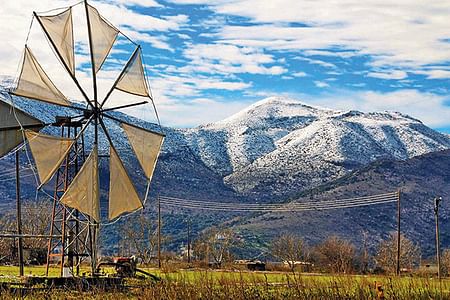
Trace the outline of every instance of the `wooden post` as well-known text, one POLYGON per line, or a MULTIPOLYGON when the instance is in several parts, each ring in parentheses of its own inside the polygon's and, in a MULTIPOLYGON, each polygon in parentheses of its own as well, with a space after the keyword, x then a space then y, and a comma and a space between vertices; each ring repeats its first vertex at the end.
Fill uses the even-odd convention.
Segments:
POLYGON ((436 256, 438 271, 438 279, 441 280, 441 275, 440 256, 440 245, 439 226, 439 214, 438 216, 439 211, 439 207, 440 201, 443 199, 440 197, 436 197, 434 200, 435 223, 436 235, 436 256))
POLYGON ((24 275, 23 248, 22 239, 21 235, 22 235, 21 209, 20 183, 19 165, 19 161, 20 157, 19 152, 21 150, 17 150, 15 153, 16 181, 16 206, 17 214, 16 218, 17 226, 17 234, 19 235, 18 240, 18 251, 19 271, 19 275, 22 276, 24 275))
POLYGON ((190 243, 191 245, 190 230, 190 220, 188 217, 187 230, 187 250, 188 260, 188 264, 192 263, 191 262, 191 258, 190 251, 191 246, 190 243))
POLYGON ((400 189, 397 194, 398 198, 397 209, 397 257, 396 264, 397 262, 396 269, 396 273, 398 277, 400 274, 400 264, 401 244, 401 207, 400 203, 401 199, 401 194, 400 189))
POLYGON ((160 198, 158 194, 158 268, 161 268, 161 213, 160 198))

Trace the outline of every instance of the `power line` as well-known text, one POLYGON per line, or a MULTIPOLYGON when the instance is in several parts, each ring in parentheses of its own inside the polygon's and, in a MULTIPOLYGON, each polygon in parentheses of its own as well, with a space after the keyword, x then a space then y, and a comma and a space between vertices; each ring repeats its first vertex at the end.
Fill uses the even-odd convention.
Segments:
POLYGON ((397 195, 396 193, 385 193, 387 194, 382 194, 370 196, 349 198, 336 200, 327 200, 311 202, 295 203, 297 202, 281 203, 248 203, 214 202, 208 201, 194 200, 171 197, 161 197, 164 201, 171 202, 177 202, 183 204, 187 203, 190 204, 202 205, 223 206, 230 206, 234 207, 239 206, 239 207, 258 208, 264 207, 267 208, 277 208, 281 206, 293 206, 318 205, 327 205, 344 203, 345 204, 352 202, 365 201, 363 202, 392 199, 396 199, 397 195))
POLYGON ((230 208, 210 207, 206 207, 186 205, 170 203, 161 202, 162 205, 174 207, 179 208, 191 209, 208 210, 217 211, 240 212, 291 212, 314 211, 318 211, 334 209, 340 209, 358 207, 376 205, 396 202, 398 200, 389 200, 385 201, 370 203, 366 203, 343 205, 323 207, 295 208, 291 209, 256 209, 252 210, 239 208, 230 208))
POLYGON ((306 203, 301 205, 291 204, 275 206, 268 206, 250 207, 243 205, 213 205, 206 205, 198 204, 187 202, 181 202, 173 201, 162 199, 165 204, 170 205, 179 205, 181 206, 186 205, 195 208, 195 207, 200 208, 206 207, 209 208, 215 208, 235 210, 237 209, 242 210, 254 211, 271 210, 290 210, 297 209, 295 210, 304 209, 318 209, 330 207, 337 207, 349 205, 364 205, 388 202, 397 200, 393 198, 386 198, 384 199, 379 199, 375 201, 350 201, 346 203, 322 203, 318 204, 310 203, 306 203))
POLYGON ((340 209, 365 206, 377 205, 391 203, 397 201, 397 193, 386 193, 384 194, 335 200, 328 200, 312 202, 300 203, 273 204, 271 203, 264 204, 240 203, 223 203, 206 201, 192 200, 170 197, 160 197, 161 204, 166 206, 188 209, 220 211, 251 212, 294 212, 318 210, 340 209))

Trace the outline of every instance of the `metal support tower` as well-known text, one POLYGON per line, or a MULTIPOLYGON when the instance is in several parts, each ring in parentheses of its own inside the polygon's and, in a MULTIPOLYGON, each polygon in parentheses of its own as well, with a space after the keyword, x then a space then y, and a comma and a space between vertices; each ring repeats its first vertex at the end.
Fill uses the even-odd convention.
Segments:
MULTIPOLYGON (((52 217, 48 242, 46 273, 48 277, 49 267, 52 263, 57 263, 60 268, 60 276, 63 276, 64 267, 68 267, 72 275, 79 275, 79 268, 82 261, 88 258, 92 258, 92 233, 89 224, 89 220, 76 210, 65 206, 59 202, 60 199, 80 169, 85 159, 84 138, 82 134, 80 139, 75 139, 75 142, 68 155, 56 173, 55 178, 54 198, 52 212, 52 217)), ((81 121, 74 121, 67 117, 58 117, 54 125, 61 127, 61 137, 75 138, 83 124, 81 121)))

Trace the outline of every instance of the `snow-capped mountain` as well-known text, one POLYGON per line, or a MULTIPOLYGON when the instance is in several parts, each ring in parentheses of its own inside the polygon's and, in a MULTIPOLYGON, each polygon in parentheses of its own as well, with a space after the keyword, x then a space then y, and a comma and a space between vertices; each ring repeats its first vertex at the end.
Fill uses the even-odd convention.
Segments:
MULTIPOLYGON (((227 202, 285 201, 289 198, 301 199, 301 192, 315 194, 308 189, 320 186, 317 190, 324 190, 323 186, 330 185, 333 189, 329 196, 339 195, 341 181, 352 183, 351 176, 380 159, 391 159, 384 164, 409 164, 409 158, 428 153, 450 148, 450 136, 432 130, 416 119, 396 112, 364 113, 356 111, 338 111, 310 106, 293 99, 273 97, 265 99, 222 121, 189 129, 163 128, 166 137, 153 179, 148 207, 153 208, 156 194, 181 198, 227 202)), ((420 165, 406 176, 407 170, 388 167, 375 178, 371 173, 362 179, 364 194, 372 194, 410 185, 415 186, 408 196, 413 200, 418 196, 428 199, 436 186, 428 187, 430 171, 420 165), (394 176, 399 178, 393 185, 390 178, 394 176), (424 170, 416 179, 417 170, 424 170), (422 190, 427 190, 426 195, 420 194, 422 190)), ((145 192, 145 179, 123 131, 117 123, 105 118, 105 123, 135 185, 141 195, 145 192)), ((336 227, 336 221, 347 216, 345 212, 332 218, 326 213, 305 218, 302 224, 315 220, 310 227, 312 236, 330 233, 351 236, 355 225, 365 222, 366 217, 377 210, 373 208, 359 218, 355 216, 344 226, 336 227)), ((53 122, 56 115, 76 115, 81 112, 15 96, 14 105, 46 122, 53 122)), ((11 155, 0 160, 0 170, 6 171, 0 175, 0 206, 6 210, 14 205, 14 174, 4 170, 14 170, 14 157, 11 155)), ((245 230, 254 230, 272 225, 274 232, 295 227, 290 225, 298 219, 297 215, 277 217, 263 215, 260 219, 244 219, 240 224, 248 224, 245 230), (277 219, 278 224, 263 222, 277 219)), ((22 196, 34 200, 36 185, 27 167, 28 161, 24 154, 21 160, 23 167, 22 196)), ((230 214, 203 214, 197 220, 198 232, 207 226, 216 225, 230 219, 230 214)), ((167 213, 165 217, 166 228, 174 236, 174 242, 185 237, 180 235, 180 218, 178 214, 167 213)), ((108 159, 101 159, 100 166, 102 201, 106 201, 108 182, 108 159)), ((116 117, 149 129, 157 129, 157 125, 114 111, 116 117)), ((101 154, 107 154, 106 139, 101 136, 99 149, 101 154)), ((93 138, 92 130, 87 129, 85 138, 88 150, 93 138)), ((107 235, 106 245, 115 245, 117 233, 107 235)), ((434 180, 447 180, 448 176, 435 169, 434 180)), ((9 99, 0 82, 0 97, 9 99)), ((59 129, 49 127, 44 130, 57 135, 59 129)), ((352 197, 356 188, 341 197, 352 197)), ((436 153, 435 166, 443 158, 436 153)), ((386 212, 379 210, 378 214, 381 219, 386 212)), ((427 160, 416 158, 426 164, 427 160)), ((113 232, 113 227, 104 227, 113 232)))
POLYGON ((182 131, 187 143, 206 165, 224 177, 224 181, 240 193, 261 197, 285 196, 312 187, 343 175, 352 170, 381 158, 396 159, 407 159, 418 155, 450 148, 450 140, 448 136, 432 130, 415 118, 396 112, 364 113, 357 111, 338 111, 309 106, 292 99, 272 97, 258 102, 244 110, 220 122, 182 131))
MULTIPOLYGON (((281 199, 339 177, 381 158, 402 160, 426 153, 450 148, 450 138, 429 128, 416 119, 397 112, 365 113, 354 111, 340 111, 310 106, 296 100, 277 97, 271 97, 258 102, 230 117, 221 121, 189 129, 162 128, 167 135, 154 179, 155 185, 169 193, 177 193, 170 196, 182 196, 200 199, 207 197, 236 199, 242 196, 249 199, 281 199), (215 186, 210 185, 214 176, 215 186), (205 191, 204 186, 209 186, 209 190, 205 191)), ((15 105, 46 122, 52 122, 55 115, 76 114, 69 109, 15 97, 15 105)), ((138 177, 142 173, 129 147, 126 137, 118 124, 110 120, 105 119, 117 148, 123 153, 124 160, 138 177)), ((115 114, 121 118, 144 127, 155 129, 157 125, 120 113, 115 114)), ((100 139, 100 152, 107 151, 106 139, 100 139)), ((87 145, 92 137, 92 131, 86 130, 87 145)), ((11 86, 10 80, 3 79, 0 85, 11 86)), ((0 89, 0 97, 8 99, 7 94, 0 89)))

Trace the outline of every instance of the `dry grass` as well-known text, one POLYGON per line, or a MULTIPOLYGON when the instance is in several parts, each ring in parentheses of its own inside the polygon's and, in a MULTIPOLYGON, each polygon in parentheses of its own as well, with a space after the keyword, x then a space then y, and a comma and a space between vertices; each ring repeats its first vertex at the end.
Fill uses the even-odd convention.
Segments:
MULTIPOLYGON (((432 279, 405 277, 399 278, 391 277, 307 275, 287 273, 282 274, 239 272, 189 271, 191 272, 161 273, 162 281, 157 283, 149 281, 129 281, 130 288, 125 291, 110 291, 92 290, 88 292, 70 290, 36 290, 24 296, 29 299, 134 299, 231 299, 235 300, 254 299, 378 299, 378 295, 375 289, 375 280, 382 285, 386 299, 450 299, 450 280, 443 280, 439 286, 439 281, 432 279)), ((18 295, 2 293, 0 299, 10 299, 18 295)))

